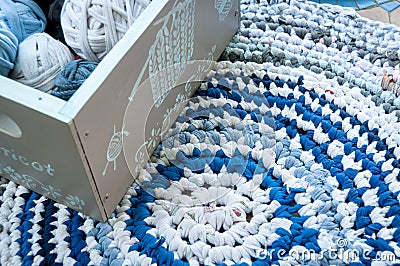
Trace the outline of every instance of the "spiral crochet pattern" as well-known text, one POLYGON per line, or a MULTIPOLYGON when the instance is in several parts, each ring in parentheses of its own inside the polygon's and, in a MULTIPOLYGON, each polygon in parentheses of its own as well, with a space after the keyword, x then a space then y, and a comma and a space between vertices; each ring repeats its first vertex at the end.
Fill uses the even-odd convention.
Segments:
MULTIPOLYGON (((0 224, 4 225, 0 237, 0 263, 6 265, 34 264, 55 265, 219 265, 348 265, 355 266, 396 265, 400 263, 400 123, 394 106, 399 104, 392 92, 383 90, 376 80, 383 71, 393 67, 380 64, 391 61, 385 48, 377 52, 381 62, 374 65, 368 57, 360 57, 351 41, 345 41, 348 32, 368 30, 376 23, 377 28, 370 37, 382 30, 379 48, 385 40, 393 40, 398 28, 372 21, 365 21, 352 10, 302 1, 257 1, 242 0, 242 22, 240 31, 226 49, 223 57, 231 60, 217 63, 155 150, 146 166, 139 175, 140 186, 133 183, 106 224, 98 222, 11 182, 0 178, 0 224), (340 21, 350 24, 338 36, 332 28, 322 34, 317 30, 340 21), (284 16, 282 12, 294 12, 284 16), (354 29, 360 23, 365 26, 354 29)), ((18 172, 1 166, 0 173, 18 179, 18 172)), ((360 47, 364 34, 353 35, 360 47)), ((379 47, 367 42, 372 51, 379 47)))
POLYGON ((57 76, 54 82, 55 89, 53 90, 51 94, 62 99, 67 100, 74 94, 90 75, 94 70, 97 67, 98 63, 94 62, 90 62, 79 59, 81 60, 76 60, 69 62, 61 72, 57 76))
POLYGON ((26 38, 31 35, 37 33, 43 32, 46 26, 46 18, 43 12, 37 4, 32 0, 2 0, 0 7, 0 20, 5 21, 11 31, 17 38, 21 42, 26 38))
POLYGON ((0 21, 0 75, 4 76, 8 76, 9 73, 11 69, 13 69, 15 60, 17 55, 18 44, 18 40, 14 34, 10 31, 8 27, 4 22, 0 21))
POLYGON ((92 0, 77 1, 73 0, 65 0, 61 13, 61 23, 66 43, 80 56, 85 59, 96 62, 101 60, 123 36, 136 19, 149 4, 150 0, 131 0, 127 1, 107 0, 96 1, 92 0))
POLYGON ((14 68, 10 74, 10 78, 11 78, 33 88, 46 92, 50 91, 54 86, 54 80, 67 63, 73 60, 73 55, 65 45, 51 37, 51 36, 45 33, 37 33, 27 38, 19 45, 18 52, 14 68))

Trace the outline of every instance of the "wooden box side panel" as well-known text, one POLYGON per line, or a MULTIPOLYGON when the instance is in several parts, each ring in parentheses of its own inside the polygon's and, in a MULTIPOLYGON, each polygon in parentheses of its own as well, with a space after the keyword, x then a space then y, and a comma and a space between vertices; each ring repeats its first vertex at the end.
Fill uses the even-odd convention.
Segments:
MULTIPOLYGON (((67 206, 101 220, 104 219, 104 210, 96 196, 97 192, 91 177, 82 160, 79 150, 80 143, 74 138, 72 124, 67 117, 62 121, 9 99, 2 95, 0 99, 0 175, 14 182, 67 206), (12 132, 18 132, 15 128, 19 128, 19 135, 12 132)), ((8 88, 11 90, 16 88, 8 88)))
MULTIPOLYGON (((150 154, 154 148, 156 144, 146 147, 146 143, 154 134, 154 128, 162 126, 165 115, 176 105, 179 94, 185 94, 186 99, 192 94, 193 89, 185 91, 185 86, 179 86, 170 96, 168 90, 182 82, 186 82, 189 78, 198 79, 202 77, 198 67, 194 67, 194 60, 204 60, 210 63, 218 58, 239 27, 239 1, 195 0, 171 0, 166 3, 148 26, 133 43, 116 65, 104 80, 79 112, 74 120, 80 138, 102 200, 108 216, 113 211, 128 187, 133 182, 139 168, 143 165, 144 161, 134 161, 138 151, 144 147, 150 154), (127 109, 134 110, 133 115, 125 116, 127 109), (129 170, 126 160, 132 165, 139 166, 129 170), (150 117, 151 121, 146 121, 146 117, 150 117), (123 143, 130 143, 124 147, 123 143)), ((125 52, 127 38, 135 38, 129 32, 124 38, 103 61, 103 66, 114 59, 110 55, 116 54, 120 48, 125 52)), ((103 69, 97 68, 94 74, 98 76, 103 69)))

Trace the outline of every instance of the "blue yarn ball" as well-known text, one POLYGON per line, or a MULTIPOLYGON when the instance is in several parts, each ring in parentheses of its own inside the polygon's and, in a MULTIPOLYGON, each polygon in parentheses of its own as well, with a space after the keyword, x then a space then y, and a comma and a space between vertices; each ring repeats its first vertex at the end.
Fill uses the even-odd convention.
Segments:
POLYGON ((15 60, 16 58, 18 46, 18 41, 16 37, 9 29, 5 24, 4 22, 0 21, 0 75, 4 76, 8 76, 9 73, 12 68, 13 70, 15 60))
POLYGON ((16 36, 19 42, 21 42, 29 36, 35 33, 39 33, 44 32, 46 25, 46 17, 43 12, 40 8, 34 1, 30 0, 1 0, 0 9, 0 20, 5 22, 10 29, 12 33, 16 36))
POLYGON ((91 62, 84 60, 80 59, 69 62, 56 78, 54 84, 56 89, 52 91, 52 95, 58 97, 62 99, 67 100, 74 94, 90 75, 94 70, 98 64, 97 62, 91 62))

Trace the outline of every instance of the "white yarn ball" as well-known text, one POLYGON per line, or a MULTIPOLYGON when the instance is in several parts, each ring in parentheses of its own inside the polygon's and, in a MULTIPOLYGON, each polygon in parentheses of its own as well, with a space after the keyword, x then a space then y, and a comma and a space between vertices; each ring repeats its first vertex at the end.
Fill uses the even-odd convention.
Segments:
POLYGON ((137 18, 150 2, 150 0, 66 0, 61 11, 61 24, 66 42, 79 56, 90 61, 100 61, 114 46, 124 35, 137 18))
POLYGON ((36 33, 25 39, 18 47, 18 52, 14 68, 10 74, 10 78, 26 85, 45 92, 48 92, 53 89, 56 76, 63 70, 66 64, 74 59, 73 55, 67 46, 66 46, 49 35, 45 33, 36 33))

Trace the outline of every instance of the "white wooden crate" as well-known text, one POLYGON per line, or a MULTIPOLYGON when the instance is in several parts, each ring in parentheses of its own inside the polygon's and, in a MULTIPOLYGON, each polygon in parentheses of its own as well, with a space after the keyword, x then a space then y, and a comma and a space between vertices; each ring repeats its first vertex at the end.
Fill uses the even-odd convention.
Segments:
POLYGON ((0 77, 0 175, 76 210, 99 220, 106 220, 111 214, 146 161, 144 154, 151 154, 159 137, 151 135, 170 126, 181 107, 178 100, 189 98, 195 88, 185 81, 202 79, 205 70, 213 59, 217 59, 238 29, 240 16, 239 8, 240 0, 153 0, 122 39, 100 63, 92 74, 68 102, 59 99, 4 77, 0 77), (171 58, 175 50, 177 56, 171 58), (176 112, 170 113, 174 106, 176 112), (183 86, 174 86, 183 82, 183 86), (154 141, 149 145, 149 138, 154 141), (165 69, 157 72, 156 69, 165 69))

